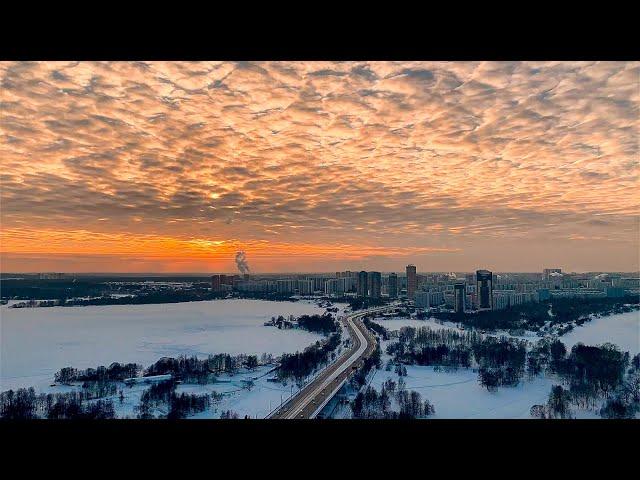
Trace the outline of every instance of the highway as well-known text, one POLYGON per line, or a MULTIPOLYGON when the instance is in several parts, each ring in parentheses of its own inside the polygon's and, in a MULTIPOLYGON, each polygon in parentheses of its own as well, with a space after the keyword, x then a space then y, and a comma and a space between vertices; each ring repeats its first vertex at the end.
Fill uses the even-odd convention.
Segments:
POLYGON ((379 307, 365 311, 352 313, 340 320, 352 339, 352 346, 332 364, 327 367, 311 382, 266 418, 275 419, 305 419, 314 418, 349 378, 363 363, 364 359, 370 356, 376 348, 376 337, 362 324, 362 317, 375 312, 382 311, 390 307, 379 307))

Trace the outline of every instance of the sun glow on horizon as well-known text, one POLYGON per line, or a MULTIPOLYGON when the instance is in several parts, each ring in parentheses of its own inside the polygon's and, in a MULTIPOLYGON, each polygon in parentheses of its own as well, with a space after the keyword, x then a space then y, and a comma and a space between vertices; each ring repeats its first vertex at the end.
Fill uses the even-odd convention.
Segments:
POLYGON ((640 62, 0 62, 2 94, 0 125, 0 270, 135 271, 150 268, 162 271, 233 269, 233 252, 242 248, 259 271, 323 270, 341 266, 400 269, 409 259, 425 270, 463 270, 482 264, 501 270, 537 271, 547 262, 585 270, 637 270, 640 266, 640 170, 638 154, 640 62))

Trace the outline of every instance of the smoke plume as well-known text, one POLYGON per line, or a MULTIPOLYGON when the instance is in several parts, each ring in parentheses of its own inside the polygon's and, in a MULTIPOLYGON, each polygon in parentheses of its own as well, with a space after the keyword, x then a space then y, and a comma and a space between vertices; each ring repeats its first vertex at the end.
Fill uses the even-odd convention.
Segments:
POLYGON ((238 270, 243 274, 247 274, 251 272, 250 271, 248 263, 246 259, 246 255, 244 251, 238 251, 235 257, 235 261, 237 265, 238 270))

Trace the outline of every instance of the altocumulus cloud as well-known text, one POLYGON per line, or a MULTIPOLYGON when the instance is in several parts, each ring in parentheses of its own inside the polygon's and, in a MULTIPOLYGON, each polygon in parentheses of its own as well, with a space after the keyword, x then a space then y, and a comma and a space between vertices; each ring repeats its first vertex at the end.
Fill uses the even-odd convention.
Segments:
MULTIPOLYGON (((574 268, 595 268, 594 254, 609 268, 638 269, 638 114, 640 65, 636 62, 559 62, 537 63, 495 62, 242 62, 4 62, 0 64, 1 89, 2 249, 5 264, 19 268, 19 255, 25 255, 24 230, 32 231, 29 244, 39 256, 47 253, 47 239, 67 235, 85 253, 110 254, 110 242, 92 246, 92 235, 126 235, 131 248, 123 253, 140 254, 135 245, 159 248, 170 270, 171 254, 148 238, 173 239, 178 246, 196 239, 223 241, 257 255, 256 269, 280 269, 281 259, 269 257, 267 245, 301 258, 321 252, 352 261, 359 245, 368 248, 366 255, 398 259, 397 268, 411 255, 424 256, 425 267, 473 268, 481 245, 492 268, 538 269, 553 244, 574 268), (540 252, 519 265, 516 248, 524 242, 540 252)), ((216 253, 207 267, 228 265, 216 253)), ((321 269, 321 263, 308 263, 308 269, 321 269)))

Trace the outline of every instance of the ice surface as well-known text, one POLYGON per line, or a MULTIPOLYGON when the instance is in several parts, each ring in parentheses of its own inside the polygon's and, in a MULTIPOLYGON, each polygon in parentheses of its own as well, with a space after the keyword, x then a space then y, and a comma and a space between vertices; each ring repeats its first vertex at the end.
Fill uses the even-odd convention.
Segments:
POLYGON ((598 318, 594 318, 589 322, 585 323, 581 326, 577 326, 570 332, 561 337, 560 339, 566 346, 569 351, 574 344, 580 342, 589 345, 595 345, 609 342, 619 346, 622 351, 628 351, 632 356, 640 352, 640 311, 634 311, 598 318))
POLYGON ((146 367, 163 356, 194 355, 204 357, 211 353, 248 354, 271 353, 275 355, 301 350, 323 337, 303 330, 282 330, 262 325, 273 316, 323 313, 323 309, 310 302, 275 302, 256 300, 231 299, 169 304, 34 308, 16 309, 0 306, 0 390, 33 386, 41 389, 53 382, 53 374, 62 367, 88 368, 118 362, 137 362, 146 367))

